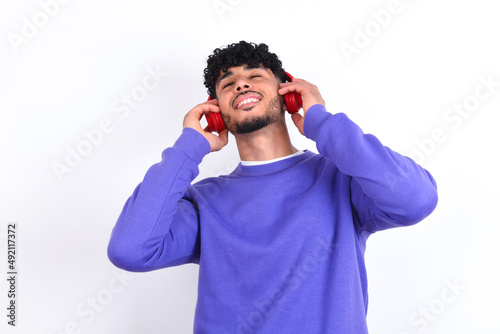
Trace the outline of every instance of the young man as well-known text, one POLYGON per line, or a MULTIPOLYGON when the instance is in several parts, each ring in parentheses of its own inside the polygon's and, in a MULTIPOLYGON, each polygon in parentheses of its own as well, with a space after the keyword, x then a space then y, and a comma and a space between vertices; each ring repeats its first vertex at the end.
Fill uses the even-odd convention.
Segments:
POLYGON ((430 174, 411 160, 385 147, 372 135, 366 134, 343 113, 329 114, 317 87, 304 80, 296 79, 286 83, 280 60, 264 45, 242 42, 214 51, 205 70, 205 83, 213 99, 197 106, 186 114, 182 133, 173 146, 162 153, 162 161, 152 166, 125 205, 111 236, 108 252, 110 260, 118 267, 131 271, 147 271, 190 263, 199 263, 199 285, 194 327, 194 333, 343 333, 367 334, 366 316, 368 300, 364 255, 367 238, 374 232, 390 228, 415 224, 430 214, 437 204, 436 183, 430 174), (198 166, 205 155, 223 148, 228 143, 228 130, 235 136, 241 162, 232 173, 190 184, 198 174, 198 166), (285 122, 283 94, 296 91, 302 95, 304 116, 293 114, 292 118, 300 133, 316 142, 319 155, 307 150, 299 151, 291 144, 285 122), (200 119, 208 111, 221 112, 227 129, 217 135, 201 128, 200 119))

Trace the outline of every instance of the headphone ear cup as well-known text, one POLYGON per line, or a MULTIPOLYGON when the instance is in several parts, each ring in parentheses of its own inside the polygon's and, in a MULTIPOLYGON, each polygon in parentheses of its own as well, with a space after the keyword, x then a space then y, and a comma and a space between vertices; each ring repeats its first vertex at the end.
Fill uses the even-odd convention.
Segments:
MULTIPOLYGON (((302 108, 303 102, 301 94, 297 92, 292 92, 290 93, 286 93, 284 96, 285 103, 288 111, 288 113, 292 114, 297 112, 302 108)), ((286 72, 285 72, 288 77, 288 81, 291 82, 293 78, 293 77, 290 73, 286 72)))
MULTIPOLYGON (((209 129, 212 132, 216 131, 215 132, 219 133, 226 129, 221 113, 209 112, 208 111, 205 115, 209 129)), ((210 95, 207 101, 208 101, 212 99, 210 95)))
POLYGON ((215 132, 219 133, 223 131, 225 129, 225 125, 222 118, 221 113, 209 112, 205 114, 205 115, 208 125, 209 128, 211 132, 215 132))
POLYGON ((284 95, 285 103, 287 107, 288 113, 292 114, 298 112, 302 107, 302 97, 299 93, 295 92, 291 92, 284 95))

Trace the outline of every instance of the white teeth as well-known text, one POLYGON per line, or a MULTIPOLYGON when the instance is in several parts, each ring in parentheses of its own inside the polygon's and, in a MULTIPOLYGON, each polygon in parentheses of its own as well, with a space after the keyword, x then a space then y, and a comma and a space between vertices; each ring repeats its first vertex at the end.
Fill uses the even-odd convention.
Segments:
POLYGON ((242 101, 238 104, 237 108, 239 108, 243 105, 251 102, 259 102, 260 100, 256 98, 249 98, 247 99, 246 99, 242 101))

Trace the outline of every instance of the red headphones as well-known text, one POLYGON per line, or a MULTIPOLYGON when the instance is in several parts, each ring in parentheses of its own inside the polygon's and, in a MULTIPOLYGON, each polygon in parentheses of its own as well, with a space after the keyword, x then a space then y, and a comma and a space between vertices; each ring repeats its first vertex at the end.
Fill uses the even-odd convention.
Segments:
MULTIPOLYGON (((205 115, 210 131, 219 133, 226 128, 221 114, 220 112, 209 112, 205 114, 205 115)), ((297 92, 291 92, 284 95, 285 104, 287 108, 288 113, 292 114, 298 112, 302 106, 302 96, 297 92)), ((285 72, 288 78, 288 82, 292 82, 293 76, 287 72, 285 72)), ((212 99, 210 95, 207 101, 212 99)))

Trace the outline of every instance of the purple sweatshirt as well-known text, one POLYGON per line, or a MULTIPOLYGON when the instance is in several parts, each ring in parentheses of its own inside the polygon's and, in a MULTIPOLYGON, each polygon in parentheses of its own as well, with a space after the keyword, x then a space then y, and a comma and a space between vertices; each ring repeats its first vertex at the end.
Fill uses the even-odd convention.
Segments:
POLYGON ((211 151, 208 141, 194 129, 185 128, 173 146, 162 153, 162 160, 147 171, 144 179, 127 201, 112 233, 108 251, 109 258, 116 266, 129 271, 143 272, 189 263, 199 263, 199 285, 193 333, 213 334, 234 333, 264 333, 359 334, 368 333, 366 319, 368 300, 364 255, 367 238, 374 232, 390 228, 415 224, 430 214, 437 204, 436 183, 431 175, 413 161, 383 146, 375 136, 365 133, 343 113, 329 114, 322 105, 315 105, 306 112, 304 127, 305 136, 316 142, 319 154, 308 151, 300 155, 272 163, 254 166, 238 165, 232 173, 202 180, 192 185, 203 157, 211 151))

